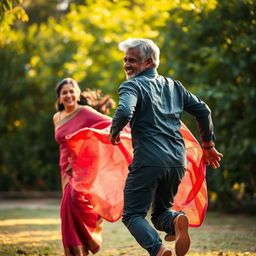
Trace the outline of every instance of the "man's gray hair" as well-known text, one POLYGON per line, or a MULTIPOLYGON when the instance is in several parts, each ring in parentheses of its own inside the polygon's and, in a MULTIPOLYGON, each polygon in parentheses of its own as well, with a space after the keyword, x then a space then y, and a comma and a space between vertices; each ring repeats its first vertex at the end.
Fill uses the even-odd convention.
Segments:
POLYGON ((153 60, 153 65, 156 69, 159 65, 160 51, 158 47, 153 41, 149 39, 139 38, 130 38, 126 40, 119 43, 119 49, 124 52, 132 48, 138 48, 139 50, 140 55, 143 59, 143 61, 145 61, 150 58, 153 60))

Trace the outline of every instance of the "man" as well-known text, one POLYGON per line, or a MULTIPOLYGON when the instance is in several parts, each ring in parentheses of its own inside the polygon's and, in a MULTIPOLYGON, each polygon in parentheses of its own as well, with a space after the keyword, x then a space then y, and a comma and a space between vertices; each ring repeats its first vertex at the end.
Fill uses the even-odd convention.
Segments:
POLYGON ((186 159, 184 142, 179 131, 181 125, 180 120, 181 114, 184 110, 195 116, 201 137, 206 163, 217 169, 222 156, 214 147, 214 136, 210 110, 205 103, 185 89, 180 82, 158 75, 157 70, 160 52, 158 47, 151 40, 140 38, 138 39, 129 39, 120 43, 118 48, 124 52, 124 69, 126 73, 127 81, 123 82, 119 89, 119 103, 113 118, 110 136, 111 143, 115 145, 120 144, 120 132, 126 124, 130 122, 134 155, 133 161, 129 168, 129 172, 124 191, 124 209, 122 221, 141 246, 147 250, 151 256, 171 256, 173 252, 164 246, 157 232, 144 218, 152 203, 152 210, 151 219, 156 229, 166 232, 165 241, 175 240, 175 251, 177 256, 182 256, 186 254, 190 245, 190 238, 188 232, 188 219, 184 213, 171 210, 173 199, 177 192, 178 187, 185 172, 186 159))

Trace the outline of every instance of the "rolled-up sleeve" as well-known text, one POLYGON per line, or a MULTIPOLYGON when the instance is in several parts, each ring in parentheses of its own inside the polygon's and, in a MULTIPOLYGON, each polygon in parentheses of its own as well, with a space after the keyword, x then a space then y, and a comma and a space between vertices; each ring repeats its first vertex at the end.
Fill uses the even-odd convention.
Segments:
POLYGON ((119 91, 119 102, 117 108, 113 117, 112 124, 110 132, 113 137, 116 137, 118 134, 126 125, 132 118, 134 113, 138 98, 137 97, 137 92, 135 86, 134 88, 134 84, 128 81, 129 82, 125 82, 120 86, 119 91))
POLYGON ((183 92, 183 96, 184 110, 195 117, 196 119, 197 126, 200 134, 201 140, 202 142, 206 142, 211 141, 215 139, 214 130, 211 114, 211 111, 207 104, 204 102, 198 97, 191 93, 187 90, 181 84, 183 92))

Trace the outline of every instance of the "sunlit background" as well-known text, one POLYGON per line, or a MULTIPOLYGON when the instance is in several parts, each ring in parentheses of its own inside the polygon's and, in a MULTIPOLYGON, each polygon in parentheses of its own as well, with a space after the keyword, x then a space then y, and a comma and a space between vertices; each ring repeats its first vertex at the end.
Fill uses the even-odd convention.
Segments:
MULTIPOLYGON (((123 54, 117 48, 119 42, 130 37, 146 37, 156 42, 161 50, 161 62, 158 70, 160 74, 180 80, 186 88, 202 98, 211 108, 215 128, 217 149, 224 154, 220 170, 208 169, 207 176, 210 203, 209 208, 235 213, 247 213, 256 215, 256 132, 256 116, 255 112, 256 92, 256 5, 254 0, 196 0, 192 1, 182 0, 59 0, 54 1, 40 0, 3 0, 0 7, 0 124, 0 197, 6 196, 12 192, 21 196, 39 192, 60 192, 60 177, 58 165, 58 147, 54 139, 52 117, 55 112, 55 95, 54 88, 56 83, 66 77, 71 77, 77 80, 83 90, 87 88, 101 89, 104 94, 110 94, 116 101, 118 87, 125 78, 122 68, 123 54)), ((28 236, 24 230, 12 238, 16 241, 29 239, 37 236, 36 230, 28 236)), ((184 115, 184 121, 198 139, 198 134, 193 121, 188 115, 184 115)), ((58 232, 54 231, 50 233, 53 239, 60 240, 58 232)), ((58 216, 43 222, 56 221, 53 225, 58 225, 58 216)), ((2 220, 1 225, 8 227, 11 220, 2 220)), ((21 220, 17 220, 17 225, 22 225, 21 220)), ((44 240, 43 232, 40 240, 44 240)), ((0 240, 6 235, 1 234, 0 240)), ((41 221, 35 219, 26 221, 41 221)), ((46 230, 45 237, 49 235, 46 230)))

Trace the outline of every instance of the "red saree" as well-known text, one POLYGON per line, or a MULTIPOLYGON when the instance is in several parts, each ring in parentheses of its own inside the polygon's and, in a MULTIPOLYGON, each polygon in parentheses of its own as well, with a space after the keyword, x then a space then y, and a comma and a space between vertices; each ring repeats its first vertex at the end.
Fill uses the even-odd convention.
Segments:
POLYGON ((63 193, 60 212, 61 220, 62 240, 64 248, 65 256, 81 256, 88 255, 90 250, 93 254, 99 250, 102 240, 101 236, 103 221, 100 215, 94 210, 90 200, 90 196, 87 191, 79 191, 71 185, 72 178, 67 172, 69 165, 69 153, 65 137, 69 134, 73 133, 85 127, 91 127, 95 124, 107 121, 111 122, 110 118, 99 113, 89 107, 81 107, 69 116, 64 118, 58 122, 55 132, 55 140, 59 143, 60 155, 60 163, 63 193))
MULTIPOLYGON (((121 143, 117 146, 113 146, 108 139, 109 129, 112 121, 109 119, 96 124, 92 127, 82 129, 66 137, 68 147, 70 154, 70 161, 73 171, 73 177, 70 182, 76 190, 85 192, 89 194, 89 199, 95 212, 96 212, 105 219, 112 222, 118 220, 121 216, 123 208, 123 190, 128 170, 128 166, 132 160, 133 152, 132 148, 129 128, 126 128, 121 134, 121 143)), ((173 209, 178 211, 181 210, 185 212, 188 217, 190 227, 196 227, 201 225, 204 218, 208 203, 206 182, 205 178, 206 166, 203 160, 201 147, 193 136, 183 123, 180 130, 185 143, 188 162, 185 175, 179 187, 178 192, 175 198, 173 209)))

